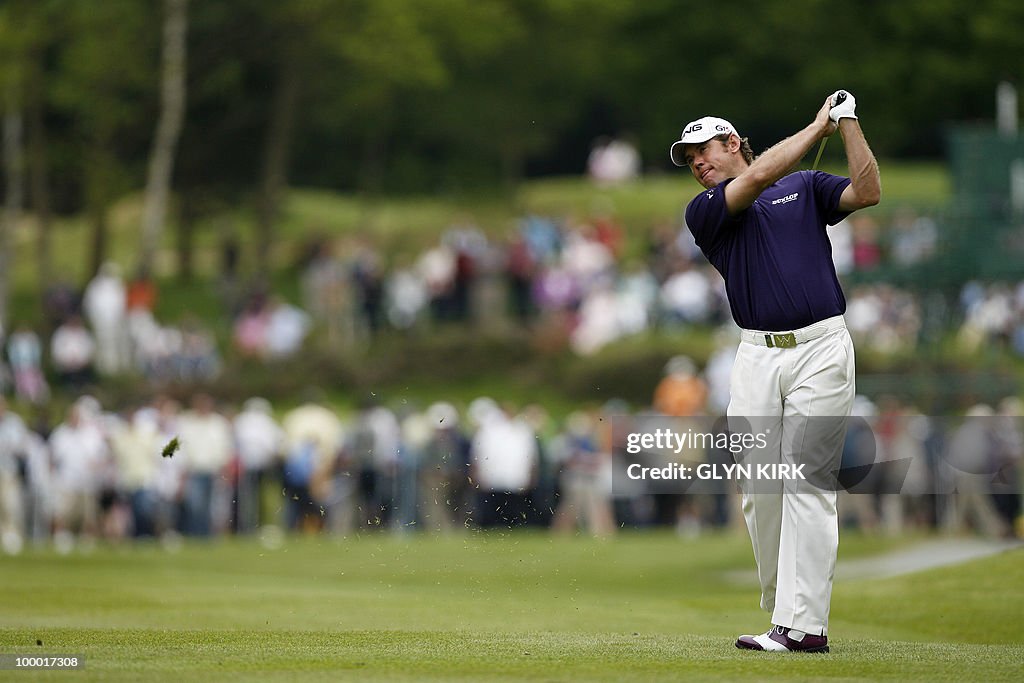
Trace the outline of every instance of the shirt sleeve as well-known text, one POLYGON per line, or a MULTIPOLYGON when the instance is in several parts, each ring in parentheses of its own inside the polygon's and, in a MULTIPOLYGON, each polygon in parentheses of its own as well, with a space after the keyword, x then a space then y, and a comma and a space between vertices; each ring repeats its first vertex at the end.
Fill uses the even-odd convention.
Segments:
POLYGON ((725 188, 728 180, 713 188, 703 191, 688 204, 685 214, 686 225, 694 236, 696 244, 706 255, 715 251, 724 239, 724 229, 733 223, 736 217, 730 215, 727 208, 725 196, 725 188))
POLYGON ((839 202, 842 193, 851 182, 849 178, 834 175, 821 171, 812 171, 810 180, 821 215, 827 225, 834 225, 849 216, 851 212, 838 210, 839 202))

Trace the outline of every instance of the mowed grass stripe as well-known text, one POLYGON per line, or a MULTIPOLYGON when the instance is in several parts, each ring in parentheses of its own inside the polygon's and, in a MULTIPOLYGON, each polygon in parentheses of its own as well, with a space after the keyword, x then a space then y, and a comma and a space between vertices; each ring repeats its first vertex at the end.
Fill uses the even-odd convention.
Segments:
MULTIPOLYGON (((111 547, 63 558, 44 551, 0 560, 0 653, 84 653, 90 665, 75 680, 170 680, 193 674, 217 680, 661 680, 777 679, 1012 680, 1024 677, 1024 552, 1013 551, 970 563, 892 579, 838 582, 834 591, 831 655, 773 657, 738 651, 731 645, 738 632, 767 628, 768 616, 757 609, 755 592, 726 580, 726 573, 751 566, 749 542, 742 534, 719 534, 686 541, 669 534, 626 534, 608 542, 511 533, 444 538, 367 536, 353 539, 292 539, 273 551, 249 540, 186 545, 180 553, 167 553, 157 546, 111 547)), ((846 534, 840 556, 864 557, 908 542, 846 534)))
MULTIPOLYGON (((168 631, 58 629, 41 632, 46 652, 73 652, 86 656, 85 680, 169 680, 185 675, 215 676, 215 680, 285 680, 301 674, 303 680, 329 680, 350 673, 364 680, 681 680, 821 680, 1019 680, 1024 649, 1014 646, 917 643, 902 641, 837 639, 830 655, 767 655, 736 650, 728 638, 698 634, 587 634, 541 631, 536 632, 356 631, 168 631)), ((5 644, 11 633, 0 631, 5 644)))

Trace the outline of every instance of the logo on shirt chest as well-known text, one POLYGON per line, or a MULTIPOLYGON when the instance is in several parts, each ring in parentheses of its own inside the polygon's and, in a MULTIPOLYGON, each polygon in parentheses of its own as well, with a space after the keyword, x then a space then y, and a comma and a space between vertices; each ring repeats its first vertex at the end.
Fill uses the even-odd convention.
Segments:
POLYGON ((794 193, 771 201, 771 204, 774 205, 785 204, 797 200, 799 197, 799 193, 794 193))

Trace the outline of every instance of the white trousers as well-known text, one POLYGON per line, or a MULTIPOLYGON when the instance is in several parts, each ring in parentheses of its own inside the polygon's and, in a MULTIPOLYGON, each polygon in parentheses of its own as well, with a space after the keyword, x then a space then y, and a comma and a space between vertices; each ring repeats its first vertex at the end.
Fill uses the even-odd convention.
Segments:
MULTIPOLYGON (((791 348, 753 344, 750 340, 763 339, 763 333, 744 332, 744 343, 740 344, 731 378, 731 399, 728 411, 730 425, 744 417, 755 432, 769 425, 767 458, 781 463, 792 462, 794 455, 814 451, 838 464, 845 436, 845 420, 807 421, 806 417, 848 418, 855 393, 854 347, 841 317, 835 317, 795 332, 799 344, 791 348), (817 337, 823 326, 827 331, 817 337)), ((772 612, 772 624, 819 635, 827 635, 830 599, 838 547, 837 493, 828 487, 821 488, 808 481, 786 479, 768 486, 744 487, 743 512, 753 547, 761 588, 761 608, 772 612)))

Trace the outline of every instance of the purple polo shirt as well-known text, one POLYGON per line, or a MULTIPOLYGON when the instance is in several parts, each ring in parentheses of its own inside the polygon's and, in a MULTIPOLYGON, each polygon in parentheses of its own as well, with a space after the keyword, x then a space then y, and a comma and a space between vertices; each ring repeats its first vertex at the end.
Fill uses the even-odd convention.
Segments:
POLYGON ((734 216, 728 214, 724 189, 729 180, 699 194, 687 206, 685 220, 699 248, 724 278, 733 318, 742 329, 785 331, 798 329, 845 312, 846 302, 835 271, 826 226, 835 224, 849 214, 838 209, 840 196, 851 180, 818 171, 799 171, 786 176, 764 190, 750 207, 734 216))

